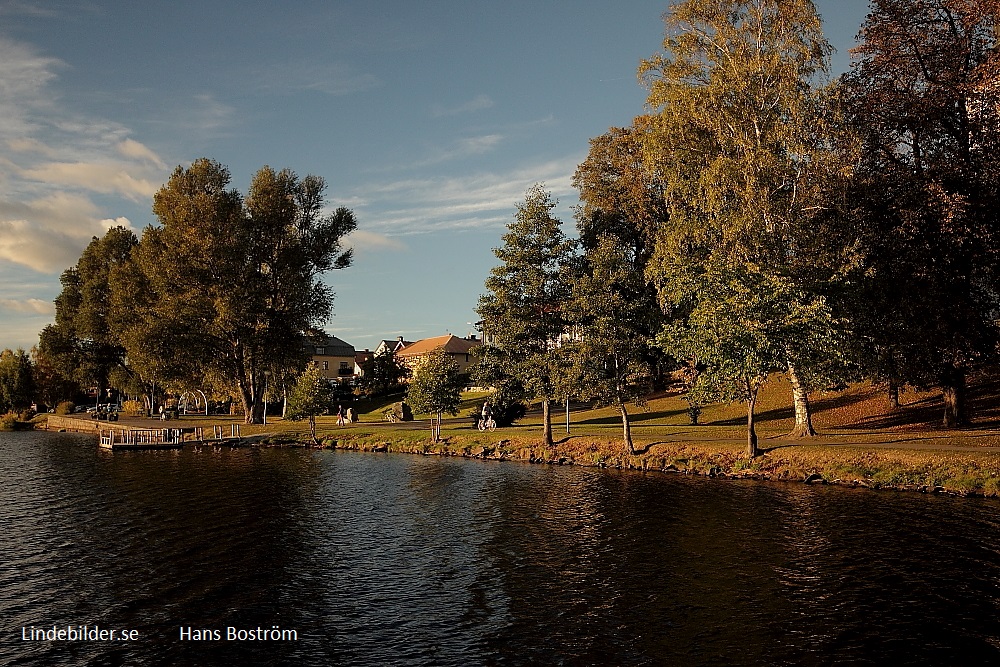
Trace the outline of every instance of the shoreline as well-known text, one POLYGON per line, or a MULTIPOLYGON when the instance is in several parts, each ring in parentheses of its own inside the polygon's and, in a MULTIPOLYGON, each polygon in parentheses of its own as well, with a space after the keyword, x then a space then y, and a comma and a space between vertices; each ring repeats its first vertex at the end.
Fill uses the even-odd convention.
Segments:
POLYGON ((293 447, 457 457, 551 465, 567 465, 702 476, 716 479, 766 481, 941 494, 965 497, 1000 497, 1000 448, 896 448, 882 444, 851 441, 832 443, 829 438, 790 441, 778 439, 752 462, 746 457, 744 444, 722 438, 693 441, 637 441, 637 453, 629 453, 622 441, 591 435, 577 435, 559 440, 550 448, 523 432, 519 434, 468 432, 446 428, 441 443, 431 443, 425 429, 392 429, 381 426, 373 430, 358 424, 348 430, 321 427, 318 446, 301 427, 245 434, 238 447, 293 447))
POLYGON ((399 439, 369 434, 323 434, 318 446, 289 434, 263 435, 258 446, 280 447, 284 446, 380 453, 399 453, 550 465, 564 465, 673 474, 685 474, 728 480, 777 481, 790 483, 940 494, 964 497, 1000 497, 1000 452, 884 449, 874 450, 862 446, 809 444, 781 445, 770 449, 752 461, 746 458, 743 448, 721 443, 663 443, 648 445, 634 455, 626 451, 624 443, 581 439, 576 442, 558 442, 549 448, 536 442, 501 438, 493 443, 483 443, 479 438, 451 435, 436 444, 426 441, 399 439))

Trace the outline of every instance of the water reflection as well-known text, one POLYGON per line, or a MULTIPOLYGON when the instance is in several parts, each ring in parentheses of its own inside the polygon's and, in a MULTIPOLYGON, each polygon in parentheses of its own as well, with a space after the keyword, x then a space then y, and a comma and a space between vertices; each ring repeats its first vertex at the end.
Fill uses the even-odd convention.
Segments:
POLYGON ((683 477, 405 456, 295 450, 228 450, 107 454, 84 437, 35 433, 0 435, 0 513, 5 531, 0 543, 0 607, 10 637, 20 637, 20 626, 85 623, 140 629, 143 639, 134 646, 4 642, 0 662, 15 664, 250 664, 357 665, 702 664, 989 664, 999 660, 1000 504, 990 501, 695 479, 683 477), (297 629, 301 641, 286 644, 182 643, 178 627, 274 626, 297 629))

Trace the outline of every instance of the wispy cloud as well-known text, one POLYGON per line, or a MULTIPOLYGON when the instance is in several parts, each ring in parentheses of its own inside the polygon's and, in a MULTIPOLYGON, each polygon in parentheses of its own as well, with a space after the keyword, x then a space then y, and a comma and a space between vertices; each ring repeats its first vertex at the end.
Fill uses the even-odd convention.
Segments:
POLYGON ((49 18, 58 16, 58 12, 50 7, 43 6, 42 3, 38 3, 26 2, 22 0, 6 0, 0 3, 0 16, 14 16, 18 15, 22 16, 43 17, 49 18))
POLYGON ((133 227, 127 218, 101 218, 98 208, 86 197, 67 193, 55 193, 40 199, 25 202, 0 199, 0 259, 45 273, 58 273, 75 263, 81 251, 94 236, 100 237, 113 226, 133 227))
POLYGON ((454 107, 445 107, 442 105, 433 105, 431 112, 434 117, 438 117, 458 115, 477 111, 493 107, 495 102, 487 95, 481 94, 464 103, 454 107))
MULTIPOLYGON (((366 221, 366 227, 390 234, 406 234, 448 229, 501 227, 511 219, 516 203, 522 200, 527 189, 536 182, 542 182, 558 199, 576 199, 571 183, 572 174, 585 155, 579 154, 555 160, 525 165, 500 173, 486 172, 454 177, 406 179, 389 182, 372 183, 362 188, 356 197, 362 201, 379 201, 381 212, 370 216, 359 206, 359 216, 366 221)), ((567 217, 568 207, 559 214, 567 217)))
POLYGON ((348 63, 317 64, 288 63, 259 70, 256 79, 261 91, 284 95, 290 90, 295 91, 311 90, 334 96, 342 96, 377 88, 382 85, 382 81, 372 74, 358 70, 348 63))
POLYGON ((420 168, 435 165, 454 160, 484 154, 494 149, 505 138, 500 134, 489 134, 480 136, 464 138, 458 140, 446 148, 434 150, 429 157, 409 165, 409 168, 420 168))
POLYGON ((24 178, 50 185, 70 187, 103 194, 118 194, 135 201, 149 198, 155 193, 161 183, 144 178, 139 178, 130 173, 135 171, 134 166, 118 164, 76 163, 63 163, 53 162, 22 170, 21 174, 24 178))
POLYGON ((54 314, 54 302, 34 298, 18 300, 14 299, 0 298, 0 311, 9 311, 19 313, 45 315, 50 315, 54 314))
POLYGON ((398 251, 403 250, 407 247, 399 240, 382 234, 364 230, 356 230, 344 239, 346 244, 356 250, 361 251, 376 250, 374 251, 387 250, 398 251))
POLYGON ((116 148, 119 153, 124 156, 130 158, 148 162, 162 169, 167 168, 162 159, 153 151, 139 142, 132 139, 127 139, 119 143, 116 148))

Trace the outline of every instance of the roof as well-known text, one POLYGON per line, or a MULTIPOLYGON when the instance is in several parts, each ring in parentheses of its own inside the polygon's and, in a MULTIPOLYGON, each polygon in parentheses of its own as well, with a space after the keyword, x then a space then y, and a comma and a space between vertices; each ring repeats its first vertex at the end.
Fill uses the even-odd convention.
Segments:
POLYGON ((324 348, 323 356, 355 357, 355 348, 348 343, 334 336, 323 336, 309 337, 304 344, 304 348, 309 355, 313 356, 317 355, 317 348, 324 348))
POLYGON ((442 347, 448 354, 468 354, 472 348, 481 345, 482 341, 477 339, 460 338, 452 334, 447 334, 442 336, 424 339, 413 343, 398 352, 398 356, 406 357, 420 356, 442 347))
POLYGON ((382 339, 377 347, 376 345, 376 351, 381 349, 385 350, 386 349, 394 352, 399 350, 401 345, 403 347, 414 344, 410 341, 402 340, 402 336, 396 339, 382 339))

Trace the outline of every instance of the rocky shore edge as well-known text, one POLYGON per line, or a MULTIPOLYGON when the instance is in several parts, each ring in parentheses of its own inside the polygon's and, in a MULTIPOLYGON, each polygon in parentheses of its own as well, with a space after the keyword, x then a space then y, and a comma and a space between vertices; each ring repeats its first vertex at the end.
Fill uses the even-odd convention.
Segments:
POLYGON ((776 448, 751 461, 740 448, 719 444, 666 443, 647 446, 638 453, 629 453, 622 442, 579 441, 561 442, 549 447, 536 443, 506 439, 487 443, 450 436, 437 443, 404 438, 397 440, 365 435, 342 434, 323 436, 318 445, 289 433, 255 436, 252 445, 268 447, 303 447, 379 453, 401 453, 428 456, 459 457, 492 461, 513 461, 533 464, 590 467, 700 476, 721 480, 748 480, 835 486, 874 490, 891 490, 970 497, 1000 497, 1000 454, 985 452, 879 450, 811 445, 776 448))

